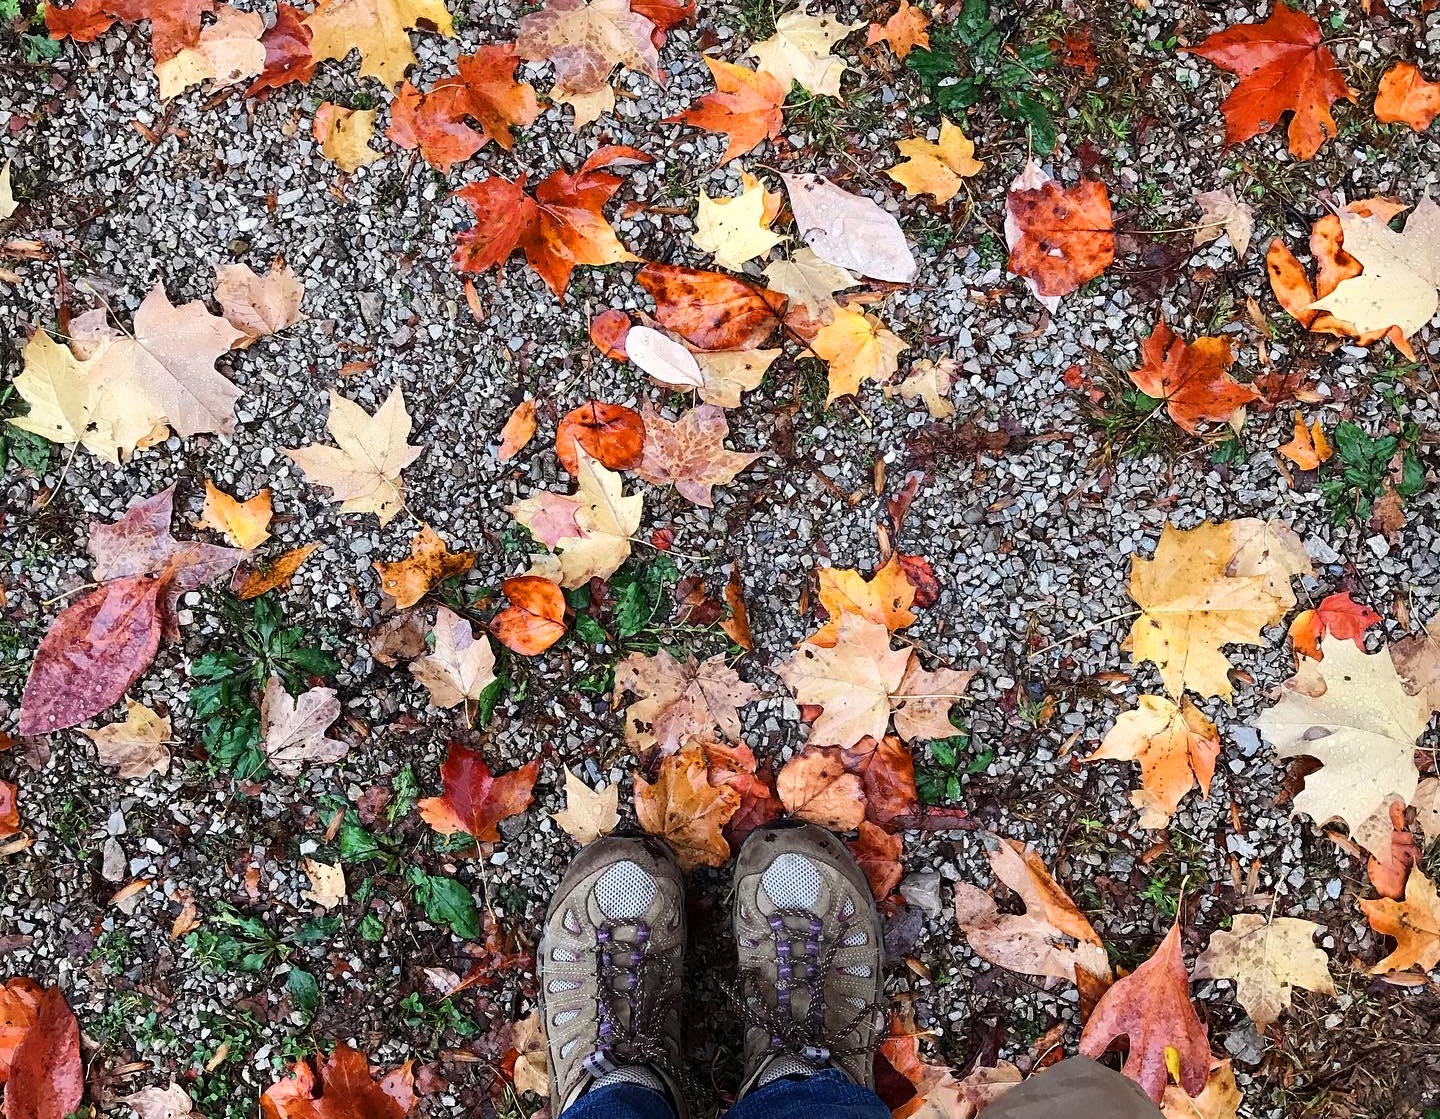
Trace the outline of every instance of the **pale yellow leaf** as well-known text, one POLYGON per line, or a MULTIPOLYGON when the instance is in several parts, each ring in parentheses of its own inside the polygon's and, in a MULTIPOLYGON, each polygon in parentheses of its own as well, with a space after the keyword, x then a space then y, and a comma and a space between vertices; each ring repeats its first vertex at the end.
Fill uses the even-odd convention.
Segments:
POLYGON ((831 323, 822 328, 811 343, 813 352, 827 363, 829 369, 827 403, 840 396, 857 393, 863 380, 886 381, 898 371, 898 355, 909 347, 877 318, 848 308, 838 308, 831 323))
POLYGON ((100 764, 118 766, 117 776, 124 778, 142 778, 153 772, 164 774, 169 772, 171 756, 166 744, 171 740, 172 731, 170 719, 133 700, 127 700, 126 720, 96 729, 82 729, 83 733, 95 744, 100 764))
POLYGON ((834 44, 866 25, 862 22, 850 25, 827 13, 812 15, 798 9, 781 16, 776 22, 776 33, 768 39, 753 44, 747 55, 757 60, 757 70, 771 74, 787 89, 796 81, 810 93, 839 98, 841 77, 847 68, 844 60, 830 53, 834 44))
POLYGON ((313 133, 323 155, 347 174, 383 158, 383 154, 369 146, 374 134, 377 109, 350 109, 326 101, 316 109, 313 124, 313 133))
POLYGON ((439 606, 432 632, 434 639, 433 653, 412 662, 408 669, 427 690, 434 705, 441 708, 450 708, 460 704, 477 702, 487 687, 495 681, 493 650, 487 637, 482 634, 477 640, 470 623, 444 606, 439 606))
POLYGON ((593 790, 571 770, 566 769, 566 808, 552 814, 554 821, 579 844, 584 846, 614 831, 619 822, 618 805, 619 786, 614 784, 599 790, 593 790))
POLYGON ((722 267, 739 271, 747 261, 764 254, 788 238, 774 233, 763 224, 766 190, 758 184, 735 198, 713 199, 703 193, 699 195, 697 227, 691 238, 697 247, 712 254, 722 267))
POLYGON ((1234 914, 1230 931, 1214 931, 1206 949, 1197 959, 1192 978, 1220 978, 1236 980, 1236 998, 1260 1031, 1276 1020, 1291 1003, 1291 988, 1296 986, 1321 994, 1333 995, 1335 991, 1326 953, 1314 944, 1314 935, 1325 931, 1322 925, 1306 920, 1249 913, 1234 914))

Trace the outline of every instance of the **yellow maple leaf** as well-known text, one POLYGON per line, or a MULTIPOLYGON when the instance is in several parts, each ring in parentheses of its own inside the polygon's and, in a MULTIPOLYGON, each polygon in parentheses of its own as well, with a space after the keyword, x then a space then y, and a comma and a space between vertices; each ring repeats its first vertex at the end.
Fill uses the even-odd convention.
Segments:
POLYGON ((383 154, 368 146, 374 132, 378 109, 354 110, 326 102, 317 107, 313 122, 313 133, 323 155, 348 175, 360 168, 383 158, 383 154))
POLYGON ((198 526, 223 533, 236 548, 253 549, 269 538, 268 525, 272 516, 271 490, 267 487, 248 500, 242 502, 214 485, 212 481, 205 479, 206 496, 198 526))
POLYGON ((885 381, 897 372, 899 354, 909 347, 876 317, 843 307, 836 309, 833 321, 820 330, 811 344, 811 350, 829 366, 827 404, 840 396, 857 393, 862 380, 885 381))
POLYGON ((766 224, 767 190, 757 181, 738 197, 713 199, 702 192, 699 196, 699 206, 696 229, 692 237, 696 246, 712 254, 722 267, 737 271, 741 270, 746 262, 765 253, 788 238, 770 231, 766 224))
POLYGON ((980 172, 985 165, 974 158, 975 144, 966 137, 960 127, 942 118, 939 142, 917 137, 898 141, 897 148, 906 159, 884 172, 903 186, 911 197, 929 193, 938 203, 948 202, 958 192, 963 180, 980 172))
POLYGON ((810 644, 825 648, 833 648, 838 638, 838 625, 841 615, 854 614, 883 625, 890 631, 905 628, 914 622, 916 615, 910 610, 915 594, 915 588, 906 575, 896 556, 892 557, 867 580, 855 569, 821 568, 818 575, 818 598, 830 617, 825 626, 807 639, 810 644))
POLYGON ((757 59, 757 70, 771 74, 788 90, 792 82, 797 82, 810 93, 839 98, 841 77, 847 68, 845 61, 830 53, 832 46, 866 24, 862 23, 848 24, 829 14, 808 15, 800 11, 792 11, 776 20, 776 33, 770 38, 752 45, 747 55, 757 59))
POLYGON ((343 59, 353 49, 358 49, 362 57, 360 77, 373 76, 392 88, 400 82, 407 68, 417 61, 407 31, 427 24, 444 37, 454 37, 453 23, 443 0, 320 0, 316 10, 303 21, 312 33, 310 49, 314 60, 343 59))
POLYGON ((1178 706, 1163 696, 1141 695, 1135 709, 1121 714, 1095 753, 1087 761, 1118 760, 1139 762, 1142 788, 1131 793, 1131 803, 1143 812, 1138 825, 1143 828, 1164 828, 1189 790, 1198 784, 1207 798, 1220 746, 1216 726, 1186 697, 1178 706))

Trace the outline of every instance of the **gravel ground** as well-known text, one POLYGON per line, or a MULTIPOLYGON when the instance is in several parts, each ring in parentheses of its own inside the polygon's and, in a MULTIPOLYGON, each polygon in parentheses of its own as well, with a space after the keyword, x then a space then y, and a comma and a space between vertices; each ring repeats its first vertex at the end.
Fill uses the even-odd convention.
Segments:
MULTIPOLYGON (((176 764, 167 777, 118 781, 77 731, 0 752, 0 777, 19 781, 28 849, 4 858, 0 886, 0 972, 63 984, 94 1047, 90 1069, 99 1101, 177 1076, 211 1119, 247 1114, 280 1061, 349 1038, 380 1062, 420 1061, 428 1115, 517 1114, 513 1099, 491 1100, 494 1060, 534 990, 517 972, 454 1000, 479 1036, 447 1016, 423 969, 465 970, 476 949, 428 923, 403 882, 406 863, 460 878, 524 946, 573 847, 542 810, 560 807, 561 763, 630 788, 630 768, 608 700, 573 687, 607 655, 571 641, 521 669, 527 694, 502 700, 488 728, 468 734, 403 671, 374 662, 363 634, 384 615, 373 560, 402 557, 415 522, 343 515, 276 450, 322 440, 330 388, 372 409, 400 383, 426 452, 406 473, 410 508, 452 543, 479 552, 471 592, 519 572, 524 560, 505 535, 510 502, 563 481, 549 448, 555 418, 591 396, 634 405, 664 398, 631 368, 600 359, 585 336, 591 314, 644 304, 629 266, 580 271, 562 304, 521 264, 476 279, 484 319, 472 316, 447 256, 468 215, 448 191, 486 174, 573 167, 599 142, 638 145, 657 161, 629 174, 612 210, 621 240, 642 258, 707 265, 689 241, 695 193, 737 190, 738 166, 714 171, 724 139, 660 123, 710 87, 698 50, 739 58, 765 5, 727 0, 669 38, 666 87, 624 73, 618 112, 576 136, 557 108, 526 129, 513 155, 489 149, 443 178, 377 138, 390 157, 344 180, 310 140, 310 116, 322 100, 358 105, 382 92, 338 63, 260 103, 185 96, 161 108, 145 32, 123 28, 36 65, 9 48, 0 62, 0 162, 11 157, 22 207, 11 233, 44 240, 50 259, 19 265, 20 283, 0 286, 0 360, 13 376, 25 337, 103 299, 125 321, 157 280, 176 302, 210 296, 216 264, 286 257, 305 283, 307 321, 220 362, 243 392, 235 438, 171 439, 116 468, 57 448, 42 475, 10 464, 0 518, 0 720, 12 719, 26 666, 58 603, 88 580, 85 534, 141 497, 178 482, 177 529, 199 514, 205 477, 240 495, 273 488, 278 545, 321 544, 282 599, 286 616, 336 652, 350 754, 337 768, 243 784, 207 763, 186 705, 189 661, 229 639, 209 595, 185 597, 181 643, 167 645, 131 694, 173 717, 176 764), (477 861, 438 850, 413 814, 374 817, 407 765, 433 795, 446 741, 458 735, 482 746, 498 770, 544 755, 536 809, 503 825, 504 842, 477 861), (263 918, 323 987, 313 1020, 292 1004, 280 969, 216 971, 169 928, 189 895, 203 921, 228 905, 263 918), (347 867, 352 896, 365 878, 373 895, 336 911, 341 927, 316 944, 297 939, 319 910, 305 899, 304 856, 335 857, 325 832, 337 801, 352 801, 402 857, 347 867), (541 401, 541 436, 513 463, 495 461, 496 430, 526 393, 541 401), (153 884, 119 905, 111 897, 137 877, 153 884), (385 922, 380 940, 361 935, 366 912, 385 922)), ((1025 158, 1024 134, 982 105, 966 121, 987 169, 948 207, 909 200, 879 170, 895 162, 894 141, 935 126, 913 75, 857 34, 840 51, 859 65, 845 107, 792 110, 784 140, 739 164, 828 173, 897 211, 921 258, 920 278, 883 307, 915 357, 955 356, 965 371, 947 429, 873 387, 826 410, 812 369, 783 361, 730 419, 735 448, 772 451, 703 511, 632 479, 647 500, 642 532, 669 526, 682 572, 720 580, 738 559, 757 647, 740 669, 768 697, 745 711, 746 739, 777 765, 804 740, 797 709, 771 670, 813 626, 805 588, 817 563, 869 570, 880 552, 874 528, 910 468, 927 471, 898 546, 931 559, 944 591, 908 633, 936 660, 981 670, 963 712, 978 770, 965 777, 963 802, 985 826, 1037 846, 1127 966, 1149 954, 1182 899, 1190 958, 1229 914, 1256 908, 1323 922, 1340 995, 1307 997, 1266 1036, 1257 1034, 1224 981, 1194 987, 1217 1051, 1234 1057, 1250 1116, 1406 1116, 1440 1101, 1440 991, 1391 985, 1364 974, 1385 950, 1354 903, 1369 892, 1363 866, 1286 807, 1297 781, 1248 727, 1292 665, 1282 630, 1231 658, 1254 682, 1205 705, 1225 746, 1210 800, 1189 799, 1166 832, 1141 832, 1127 798, 1134 767, 1079 765, 1120 713, 1160 681, 1121 651, 1130 556, 1151 551, 1163 524, 1261 515, 1291 521, 1317 564, 1301 601, 1344 588, 1381 610, 1390 639, 1440 611, 1435 489, 1413 500, 1400 533, 1334 521, 1315 488, 1289 486, 1272 451, 1289 437, 1290 413, 1251 414, 1238 458, 1168 435, 1126 455, 1061 379, 1068 367, 1129 369, 1159 311, 1185 336, 1220 331, 1235 339, 1242 378, 1263 369, 1251 298, 1275 335, 1263 344, 1274 369, 1305 372, 1330 398, 1309 413, 1382 433, 1412 422, 1433 484, 1437 341, 1422 335, 1420 367, 1298 331, 1268 294, 1262 256, 1272 234, 1299 248, 1326 198, 1391 194, 1411 203, 1440 180, 1437 136, 1376 124, 1368 106, 1380 73, 1397 56, 1440 70, 1440 27, 1414 4, 1324 6, 1320 12, 1361 104, 1337 107, 1342 134, 1309 163, 1291 162, 1277 133, 1221 153, 1219 104, 1231 79, 1166 45, 1269 12, 1226 3, 993 8, 1039 39, 1088 23, 1102 63, 1097 77, 1056 69, 1043 80, 1064 106, 1054 175, 1092 174, 1108 184, 1124 229, 1175 229, 1195 222, 1194 195, 1233 182, 1257 207, 1257 238, 1243 261, 1221 242, 1166 270, 1190 234, 1144 237, 1099 280, 1065 299, 1045 330, 1036 303, 1003 268, 1003 191, 1025 158)), ((898 976, 953 1065, 1023 1054, 1076 1003, 979 961, 953 926, 943 915, 896 914, 893 941, 930 970, 898 976)), ((458 3, 456 40, 415 34, 422 89, 478 44, 513 38, 519 5, 458 3)), ((906 870, 989 885, 989 869, 973 832, 906 835, 906 870)), ((697 965, 707 1002, 725 971, 722 874, 696 876, 697 965)), ((695 1036, 695 1071, 722 1096, 735 1055, 723 1038, 695 1036)), ((889 6, 842 4, 844 18, 884 18, 889 6)), ((548 89, 548 67, 526 66, 524 77, 548 89)))

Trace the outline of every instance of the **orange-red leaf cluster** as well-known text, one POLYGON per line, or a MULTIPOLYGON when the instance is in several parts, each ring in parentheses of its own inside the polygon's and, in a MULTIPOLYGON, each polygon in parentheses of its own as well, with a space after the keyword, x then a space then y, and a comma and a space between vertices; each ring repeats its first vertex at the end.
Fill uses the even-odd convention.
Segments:
POLYGON ((405 1119, 416 1103, 412 1066, 409 1062, 377 1079, 372 1072, 366 1055, 340 1042, 323 1064, 313 1068, 311 1061, 301 1061, 292 1066, 290 1074, 270 1086, 261 1096, 263 1119, 405 1119))
POLYGON ((493 777, 483 754, 451 742, 441 770, 443 795, 419 800, 417 807, 420 814, 436 831, 446 835, 464 832, 483 842, 494 842, 500 839, 497 826, 500 821, 525 811, 533 801, 533 788, 539 773, 540 761, 536 759, 517 770, 493 777))
POLYGON ((541 109, 533 87, 514 78, 518 58, 512 43, 483 46, 457 60, 457 73, 441 79, 424 94, 407 81, 403 83, 392 109, 392 122, 386 136, 403 148, 417 149, 431 166, 442 172, 469 158, 491 141, 507 151, 514 146, 510 128, 527 126, 539 116, 541 109))

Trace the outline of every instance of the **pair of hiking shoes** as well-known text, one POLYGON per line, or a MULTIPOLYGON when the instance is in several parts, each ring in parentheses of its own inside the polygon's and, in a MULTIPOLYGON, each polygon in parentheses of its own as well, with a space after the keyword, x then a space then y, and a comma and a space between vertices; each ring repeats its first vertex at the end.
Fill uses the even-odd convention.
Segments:
MULTIPOLYGON (((736 862, 732 925, 739 954, 737 1013, 745 1028, 742 1096, 779 1078, 836 1068, 856 1083, 873 1088, 873 1049, 884 1036, 882 929, 865 877, 847 849, 829 832, 813 825, 784 822, 757 829, 744 843, 736 862)), ((686 928, 683 873, 668 847, 659 839, 608 837, 585 848, 570 866, 550 904, 539 952, 540 1004, 548 1041, 552 1114, 557 1117, 591 1087, 620 1079, 655 1087, 667 1094, 680 1119, 687 1115, 681 1064, 681 1018, 686 928)))

